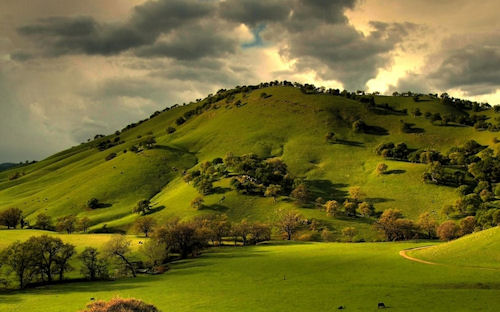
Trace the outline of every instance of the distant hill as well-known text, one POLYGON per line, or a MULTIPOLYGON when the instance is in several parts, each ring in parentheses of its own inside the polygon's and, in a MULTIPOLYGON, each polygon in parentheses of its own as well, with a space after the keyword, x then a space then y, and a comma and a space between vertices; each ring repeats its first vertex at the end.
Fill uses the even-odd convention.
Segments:
POLYGON ((453 204, 458 197, 455 188, 425 183, 421 179, 428 165, 387 159, 374 152, 379 144, 389 142, 405 142, 410 149, 432 149, 443 153, 472 139, 486 146, 494 146, 495 132, 478 130, 471 126, 449 123, 431 122, 431 115, 464 116, 484 115, 494 120, 494 110, 466 109, 452 105, 433 95, 416 96, 409 94, 393 96, 350 94, 286 85, 264 85, 257 88, 240 88, 222 91, 203 100, 157 112, 148 119, 128 126, 114 134, 102 137, 58 153, 40 162, 0 173, 0 210, 10 207, 22 208, 28 221, 33 221, 38 213, 45 212, 54 217, 71 214, 90 217, 94 230, 102 228, 127 230, 137 216, 132 211, 137 202, 144 199, 151 199, 154 215, 160 220, 172 217, 189 218, 201 214, 224 213, 232 220, 250 219, 268 221, 279 207, 297 207, 287 196, 274 198, 236 192, 229 176, 214 181, 215 192, 204 196, 204 208, 196 211, 189 203, 200 194, 193 184, 184 181, 183 174, 195 170, 204 162, 225 157, 229 152, 236 156, 252 153, 263 159, 277 157, 285 163, 290 176, 303 179, 309 188, 311 202, 298 208, 309 219, 315 218, 338 235, 343 227, 355 226, 361 239, 371 240, 378 237, 372 226, 375 218, 333 218, 314 206, 315 198, 344 202, 349 187, 359 186, 365 200, 373 205, 378 212, 388 208, 401 209, 406 217, 416 219, 420 213, 427 211, 442 219, 439 212, 444 205, 453 204), (379 176, 374 169, 382 162, 388 165, 387 173, 379 176), (96 209, 87 208, 87 201, 96 197, 100 204, 96 209), (152 136, 156 143, 146 142, 152 136))
POLYGON ((11 163, 1 163, 0 166, 0 171, 2 171, 10 169, 13 167, 17 166, 19 164, 11 163))

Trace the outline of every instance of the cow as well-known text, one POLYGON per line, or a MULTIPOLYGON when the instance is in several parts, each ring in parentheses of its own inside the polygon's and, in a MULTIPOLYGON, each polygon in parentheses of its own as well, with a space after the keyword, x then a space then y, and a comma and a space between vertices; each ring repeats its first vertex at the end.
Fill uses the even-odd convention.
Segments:
POLYGON ((386 307, 384 303, 383 302, 379 302, 378 305, 378 309, 385 309, 386 307))

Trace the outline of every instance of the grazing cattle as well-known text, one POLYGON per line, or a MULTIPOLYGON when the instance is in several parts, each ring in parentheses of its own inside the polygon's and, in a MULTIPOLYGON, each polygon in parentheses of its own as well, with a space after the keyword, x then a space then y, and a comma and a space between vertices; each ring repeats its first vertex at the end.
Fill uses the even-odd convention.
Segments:
POLYGON ((92 301, 94 301, 96 299, 93 297, 89 299, 92 301))
POLYGON ((378 303, 378 309, 382 309, 386 308, 385 304, 383 302, 379 302, 381 303, 378 303))
POLYGON ((339 305, 338 310, 342 310, 345 309, 345 306, 340 306, 339 305))

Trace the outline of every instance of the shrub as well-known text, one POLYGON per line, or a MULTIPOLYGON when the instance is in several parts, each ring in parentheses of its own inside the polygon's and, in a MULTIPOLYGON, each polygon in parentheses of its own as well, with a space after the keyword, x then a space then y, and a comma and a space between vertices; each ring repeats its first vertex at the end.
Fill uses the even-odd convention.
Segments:
POLYGON ((325 207, 324 205, 327 215, 330 216, 338 216, 340 213, 340 206, 338 202, 334 200, 329 200, 331 201, 326 202, 325 207))
POLYGON ((357 235, 357 231, 356 228, 352 227, 347 227, 342 229, 342 234, 345 239, 350 242, 352 242, 354 237, 357 235))
POLYGON ((384 163, 379 163, 376 168, 376 170, 377 174, 381 175, 386 173, 386 172, 388 168, 388 166, 384 163))
POLYGON ((168 134, 171 134, 175 132, 177 130, 173 127, 168 127, 166 131, 168 134))
POLYGON ((307 186, 303 183, 301 183, 292 191, 290 195, 300 204, 304 204, 308 201, 309 197, 309 192, 307 186))
POLYGON ((145 303, 140 300, 132 298, 128 299, 114 298, 107 302, 102 300, 90 303, 87 306, 82 312, 160 312, 155 306, 145 303))
POLYGON ((330 242, 334 240, 334 236, 332 232, 331 231, 327 229, 323 229, 321 233, 321 239, 326 242, 330 242))
POLYGON ((444 222, 437 228, 437 234, 440 239, 444 241, 448 241, 458 237, 459 229, 459 228, 454 221, 449 220, 444 222))
POLYGON ((92 198, 87 201, 87 207, 91 209, 94 209, 99 207, 99 200, 96 198, 92 198))
POLYGON ((105 158, 106 162, 107 161, 111 160, 117 156, 117 154, 113 152, 113 153, 108 154, 105 158))

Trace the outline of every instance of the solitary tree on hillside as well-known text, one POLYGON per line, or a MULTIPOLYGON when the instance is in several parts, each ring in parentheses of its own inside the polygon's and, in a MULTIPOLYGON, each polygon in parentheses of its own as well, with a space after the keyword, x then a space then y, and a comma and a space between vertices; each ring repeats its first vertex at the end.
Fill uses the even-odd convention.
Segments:
POLYGON ((22 212, 20 209, 16 208, 10 208, 0 213, 0 225, 8 226, 7 227, 8 229, 13 228, 14 230, 19 223, 22 217, 22 212))
POLYGON ((145 214, 150 210, 150 200, 146 199, 139 201, 136 206, 135 206, 133 211, 134 213, 145 214))
POLYGON ((41 213, 37 215, 36 220, 35 227, 39 229, 46 230, 52 227, 52 220, 50 216, 49 216, 44 213, 41 213))
POLYGON ((153 229, 156 224, 156 220, 153 217, 149 216, 139 217, 135 222, 135 229, 139 232, 144 233, 145 237, 148 237, 148 235, 153 229))
POLYGON ((87 231, 90 226, 90 222, 91 222, 89 218, 87 217, 83 217, 78 220, 78 229, 84 232, 88 232, 87 231))
POLYGON ((302 215, 298 211, 291 209, 280 209, 277 213, 277 217, 276 224, 277 228, 287 236, 287 240, 291 240, 292 236, 298 229, 302 225, 303 219, 302 215))
POLYGON ((91 209, 94 209, 99 207, 99 200, 96 198, 92 198, 90 199, 89 199, 87 203, 87 207, 91 209))
POLYGON ((384 163, 379 163, 376 168, 376 171, 378 175, 380 175, 385 174, 388 168, 388 166, 384 163))
POLYGON ((309 198, 309 192, 307 186, 305 185, 307 184, 301 183, 292 191, 290 195, 294 198, 296 199, 297 203, 301 204, 305 204, 309 198))
POLYGON ((192 200, 190 204, 193 209, 199 210, 203 207, 204 199, 202 196, 198 196, 192 200))

